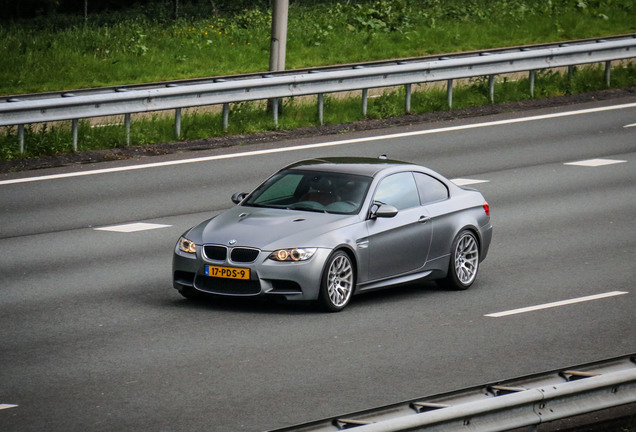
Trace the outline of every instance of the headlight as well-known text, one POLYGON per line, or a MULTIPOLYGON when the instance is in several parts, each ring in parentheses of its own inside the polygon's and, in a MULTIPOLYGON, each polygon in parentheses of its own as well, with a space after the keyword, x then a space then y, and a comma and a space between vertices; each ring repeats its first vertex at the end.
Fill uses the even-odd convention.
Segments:
POLYGON ((277 250, 273 252, 269 255, 269 259, 277 261, 304 261, 310 259, 315 253, 317 249, 315 248, 294 248, 290 249, 283 249, 277 250))
POLYGON ((180 237, 178 244, 179 249, 183 252, 193 254, 197 253, 196 252, 196 247, 195 243, 188 239, 184 237, 180 237))

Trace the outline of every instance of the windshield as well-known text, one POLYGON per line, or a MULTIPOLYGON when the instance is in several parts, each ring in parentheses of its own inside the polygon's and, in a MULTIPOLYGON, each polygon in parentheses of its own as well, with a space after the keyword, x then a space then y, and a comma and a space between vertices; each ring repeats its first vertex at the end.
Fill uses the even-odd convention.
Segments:
POLYGON ((242 205, 250 206, 265 207, 342 214, 353 214, 358 212, 361 206, 372 179, 369 177, 338 173, 307 171, 287 170, 277 173, 257 188, 242 205))

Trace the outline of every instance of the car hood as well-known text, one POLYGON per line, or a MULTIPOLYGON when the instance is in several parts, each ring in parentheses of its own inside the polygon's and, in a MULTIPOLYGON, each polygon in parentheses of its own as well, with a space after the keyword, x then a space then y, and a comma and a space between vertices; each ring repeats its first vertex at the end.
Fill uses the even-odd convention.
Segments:
POLYGON ((188 238, 198 244, 219 244, 228 245, 231 240, 236 241, 236 246, 242 246, 258 248, 264 250, 273 250, 281 248, 304 247, 334 247, 336 242, 329 233, 359 221, 359 215, 345 215, 281 209, 236 206, 223 213, 196 226, 187 233, 188 238))

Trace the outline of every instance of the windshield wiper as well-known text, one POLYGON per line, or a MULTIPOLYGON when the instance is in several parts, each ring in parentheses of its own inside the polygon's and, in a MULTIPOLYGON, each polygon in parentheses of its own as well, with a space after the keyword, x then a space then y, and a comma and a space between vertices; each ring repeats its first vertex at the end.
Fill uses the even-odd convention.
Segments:
POLYGON ((308 211, 322 213, 328 213, 326 210, 322 209, 315 208, 310 206, 297 206, 293 205, 285 208, 288 210, 293 210, 308 211))

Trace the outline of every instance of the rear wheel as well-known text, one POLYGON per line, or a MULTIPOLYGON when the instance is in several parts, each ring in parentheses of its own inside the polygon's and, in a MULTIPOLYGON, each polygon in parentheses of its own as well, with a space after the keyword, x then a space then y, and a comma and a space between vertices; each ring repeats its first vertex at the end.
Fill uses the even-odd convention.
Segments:
POLYGON ((327 311, 336 312, 342 310, 349 302, 352 296, 355 284, 355 275, 351 259, 344 251, 336 251, 328 260, 323 272, 321 284, 320 299, 321 304, 327 311))
POLYGON ((452 244, 448 273, 446 278, 437 282, 447 288, 457 290, 464 290, 469 288, 475 280, 477 275, 479 264, 479 245, 475 234, 468 230, 464 230, 457 235, 452 244))

